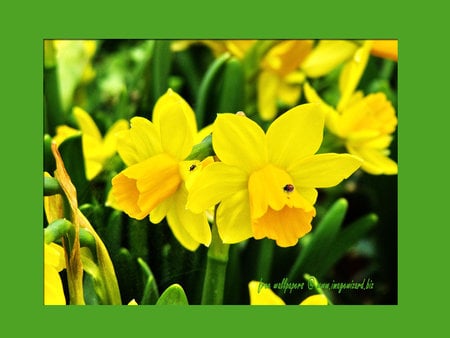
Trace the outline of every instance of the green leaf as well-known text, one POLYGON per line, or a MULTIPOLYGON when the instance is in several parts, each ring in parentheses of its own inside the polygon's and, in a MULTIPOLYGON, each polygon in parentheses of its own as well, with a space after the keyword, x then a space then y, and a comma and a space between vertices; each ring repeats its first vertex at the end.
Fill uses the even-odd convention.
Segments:
POLYGON ((324 275, 337 261, 343 257, 350 247, 354 245, 371 230, 373 229, 378 220, 378 216, 372 213, 362 217, 344 228, 338 235, 336 239, 328 249, 326 257, 322 260, 318 269, 319 275, 324 275))
POLYGON ((117 254, 114 261, 119 287, 121 291, 122 302, 127 303, 133 299, 139 299, 140 296, 135 293, 138 283, 138 273, 136 261, 131 255, 129 251, 125 248, 121 248, 117 254))
POLYGON ((148 240, 148 225, 147 220, 137 221, 139 220, 130 219, 129 224, 128 232, 129 244, 130 252, 133 257, 141 257, 145 260, 147 260, 149 255, 148 240))
POLYGON ((289 274, 289 279, 292 280, 298 279, 301 272, 306 272, 313 275, 319 276, 318 271, 319 267, 328 254, 328 249, 334 241, 338 233, 344 219, 348 207, 348 203, 344 198, 340 198, 335 202, 323 217, 314 231, 310 236, 308 244, 304 246, 300 253, 289 274))
POLYGON ((173 284, 167 288, 160 297, 157 302, 156 305, 189 305, 188 302, 186 295, 182 287, 178 284, 173 284))
POLYGON ((198 68, 195 60, 196 56, 192 54, 189 50, 183 50, 185 51, 180 51, 174 54, 174 62, 179 69, 183 76, 183 78, 186 82, 186 86, 189 90, 189 94, 192 95, 193 100, 196 101, 200 86, 202 77, 202 74, 198 68))
POLYGON ((245 76, 242 64, 237 58, 230 58, 226 63, 219 91, 219 98, 216 112, 219 113, 224 112, 233 113, 244 110, 245 90, 245 76))
POLYGON ((103 239, 106 246, 113 257, 118 253, 121 247, 122 243, 122 230, 123 226, 122 221, 122 211, 117 210, 113 210, 109 216, 107 225, 105 229, 104 233, 100 233, 103 239))
POLYGON ((230 53, 225 53, 219 57, 211 64, 201 82, 195 108, 197 123, 199 129, 205 126, 206 119, 205 117, 211 95, 216 84, 217 79, 219 75, 223 72, 223 68, 226 62, 230 57, 230 53))
POLYGON ((158 287, 156 281, 152 272, 149 267, 146 263, 142 258, 138 257, 137 261, 140 267, 144 277, 144 289, 140 304, 143 305, 154 305, 158 301, 159 295, 158 287))
POLYGON ((96 246, 96 242, 94 237, 87 229, 81 228, 80 228, 79 233, 80 247, 86 247, 90 249, 92 253, 92 254, 96 256, 97 251, 96 246))
POLYGON ((156 40, 153 47, 153 52, 151 60, 152 89, 154 102, 166 92, 168 88, 169 81, 169 77, 171 66, 171 57, 170 40, 156 40))

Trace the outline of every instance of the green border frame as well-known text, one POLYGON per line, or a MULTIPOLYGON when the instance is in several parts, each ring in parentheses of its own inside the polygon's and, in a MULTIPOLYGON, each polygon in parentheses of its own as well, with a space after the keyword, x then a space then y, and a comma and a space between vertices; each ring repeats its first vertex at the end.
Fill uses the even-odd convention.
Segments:
POLYGON ((441 145, 440 135, 446 135, 445 123, 440 123, 445 106, 437 107, 438 99, 445 96, 444 87, 429 77, 440 72, 439 64, 445 64, 436 35, 445 30, 445 11, 429 4, 427 8, 405 8, 391 1, 310 3, 287 1, 265 3, 228 0, 222 4, 185 2, 160 2, 128 1, 119 5, 109 2, 78 1, 74 3, 47 1, 4 10, 4 16, 13 18, 14 22, 4 21, 0 26, 7 36, 3 40, 1 63, 6 73, 2 88, 3 131, 0 135, 3 149, 2 177, 6 194, 1 252, 3 272, 2 277, 2 303, 9 318, 2 321, 19 335, 42 333, 58 336, 75 335, 132 335, 139 332, 150 335, 156 330, 183 335, 190 333, 210 335, 220 331, 239 332, 246 328, 254 335, 286 333, 290 330, 301 335, 309 333, 322 336, 341 332, 351 336, 385 334, 395 328, 421 333, 436 330, 443 321, 444 312, 433 313, 431 305, 445 303, 446 290, 438 285, 446 280, 443 270, 449 270, 437 261, 445 250, 445 235, 440 235, 444 225, 439 211, 444 209, 445 198, 435 198, 429 187, 436 186, 445 191, 440 173, 444 167, 438 165, 426 141, 441 145), (43 307, 42 302, 42 247, 41 243, 42 197, 42 41, 47 38, 399 38, 399 306, 275 307, 222 306, 218 307, 43 307), (426 32, 427 25, 436 29, 426 32), (433 175, 428 169, 433 163, 433 175), (403 24, 398 20, 411 19, 403 24))

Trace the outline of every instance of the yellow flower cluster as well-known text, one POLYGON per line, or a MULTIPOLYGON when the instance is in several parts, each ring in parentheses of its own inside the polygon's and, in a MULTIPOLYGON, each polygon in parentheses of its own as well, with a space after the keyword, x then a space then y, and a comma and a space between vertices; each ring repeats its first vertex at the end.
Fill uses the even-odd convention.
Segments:
MULTIPOLYGON (((77 84, 94 79, 95 72, 91 62, 98 44, 93 41, 56 41, 45 46, 58 55, 45 60, 57 60, 59 67, 64 111, 71 112, 71 117, 53 124, 52 150, 56 163, 55 178, 62 189, 57 196, 46 197, 44 201, 48 224, 68 216, 74 227, 73 243, 45 243, 45 304, 84 303, 83 286, 83 272, 97 276, 95 282, 106 290, 104 298, 117 305, 121 301, 112 261, 102 241, 79 208, 75 188, 64 166, 58 147, 71 136, 80 135, 86 180, 104 179, 105 198, 104 205, 118 210, 137 220, 147 219, 156 225, 165 219, 173 235, 186 250, 195 251, 202 245, 213 249, 216 237, 224 245, 240 243, 249 239, 269 239, 282 248, 294 246, 312 230, 312 224, 317 212, 318 189, 335 187, 360 169, 371 175, 397 175, 398 166, 389 153, 398 122, 394 105, 383 92, 363 93, 359 86, 371 56, 386 58, 393 64, 398 61, 398 41, 392 40, 192 40, 173 42, 171 52, 177 53, 198 42, 210 48, 214 57, 230 56, 242 66, 247 87, 252 86, 250 102, 243 104, 251 113, 214 111, 211 125, 197 125, 196 114, 177 86, 168 85, 153 98, 151 120, 135 114, 129 121, 116 117, 103 134, 91 115, 72 100, 77 84), (79 247, 79 229, 87 231, 95 240, 97 246, 89 255, 79 247), (336 85, 335 101, 331 100, 315 84, 331 77, 336 85), (60 273, 64 268, 68 274, 70 300, 64 293, 60 273), (71 60, 79 60, 75 75, 69 72, 71 60), (329 138, 341 147, 323 147, 329 138), (200 154, 194 151, 198 146, 209 150, 200 154), (108 175, 99 175, 111 168, 108 175), (116 162, 110 161, 116 155, 116 162)), ((268 289, 260 292, 256 281, 249 281, 250 304, 285 304, 283 300, 268 289)), ((324 295, 313 295, 299 305, 327 305, 328 301, 324 295)), ((127 304, 136 306, 137 301, 133 299, 127 304)))
POLYGON ((288 111, 273 122, 266 133, 254 122, 241 114, 219 114, 212 127, 212 143, 217 159, 214 163, 185 160, 194 144, 196 129, 194 113, 187 103, 171 89, 155 105, 152 122, 140 117, 132 118, 130 129, 118 135, 118 152, 128 167, 112 179, 112 196, 115 206, 134 218, 141 219, 148 215, 153 223, 159 223, 165 216, 176 238, 189 250, 195 250, 199 244, 209 245, 211 237, 206 211, 218 204, 215 217, 220 237, 224 243, 236 243, 252 237, 256 239, 269 238, 275 240, 282 247, 292 246, 311 229, 311 222, 316 213, 314 206, 317 196, 317 188, 331 187, 337 184, 357 170, 361 163, 358 157, 347 154, 315 154, 322 141, 324 115, 319 105, 315 104, 300 105, 288 111))

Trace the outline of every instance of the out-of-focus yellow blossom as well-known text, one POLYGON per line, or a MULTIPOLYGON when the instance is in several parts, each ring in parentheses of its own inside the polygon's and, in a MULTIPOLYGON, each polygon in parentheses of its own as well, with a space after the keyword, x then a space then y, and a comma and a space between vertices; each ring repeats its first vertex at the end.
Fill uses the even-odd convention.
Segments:
POLYGON ((44 305, 66 305, 66 301, 62 281, 59 272, 65 268, 65 262, 64 249, 60 246, 54 243, 44 244, 44 305))
MULTIPOLYGON (((297 103, 300 97, 302 85, 306 78, 317 78, 327 74, 352 56, 357 48, 357 44, 348 40, 296 40, 275 40, 272 46, 263 57, 259 66, 259 73, 257 79, 257 105, 260 116, 265 120, 272 120, 276 115, 279 102, 291 107, 297 103)), ((172 50, 180 51, 195 43, 201 43, 209 47, 216 57, 228 52, 239 59, 243 59, 258 40, 181 40, 172 44, 172 50)))
POLYGON ((325 75, 351 57, 357 47, 355 43, 345 40, 319 40, 316 45, 314 40, 284 40, 279 42, 267 52, 261 63, 261 70, 258 80, 258 107, 259 113, 264 120, 270 120, 276 117, 278 101, 288 106, 292 106, 296 104, 300 98, 302 85, 306 78, 316 78, 325 75))
POLYGON ((311 221, 316 213, 314 206, 317 196, 317 188, 334 186, 352 174, 360 165, 360 161, 357 157, 347 154, 326 154, 314 155, 321 145, 324 123, 324 117, 319 105, 313 104, 306 104, 295 107, 283 114, 272 123, 266 134, 255 122, 244 116, 225 113, 219 114, 213 126, 212 142, 215 153, 221 162, 215 162, 205 167, 190 187, 187 207, 197 213, 201 212, 219 203, 216 213, 216 222, 219 234, 224 243, 236 243, 251 237, 258 239, 266 237, 275 240, 280 247, 294 246, 299 239, 311 230, 311 221))
POLYGON ((393 39, 391 40, 373 40, 372 44, 371 53, 372 55, 383 58, 389 59, 393 61, 398 61, 398 40, 393 39))
MULTIPOLYGON (((284 301, 269 288, 265 286, 261 286, 259 282, 255 281, 251 281, 248 285, 249 289, 250 301, 250 305, 286 305, 284 301)), ((322 294, 317 294, 308 297, 298 305, 328 305, 328 301, 326 297, 322 294)))
POLYGON ((56 134, 53 140, 59 145, 67 138, 81 132, 83 152, 85 161, 85 166, 86 176, 88 180, 91 180, 97 176, 102 170, 108 159, 109 159, 116 153, 117 145, 116 134, 121 131, 128 129, 128 121, 121 119, 115 122, 109 129, 103 138, 100 131, 89 113, 79 107, 73 107, 73 113, 80 130, 80 131, 77 130, 65 125, 59 126, 56 129, 56 134))
POLYGON ((305 84, 305 94, 308 101, 320 103, 326 113, 326 125, 329 131, 343 140, 349 153, 356 155, 363 160, 362 169, 371 174, 377 175, 382 174, 393 175, 398 173, 398 165, 389 158, 389 146, 393 138, 392 133, 396 130, 397 120, 395 109, 387 99, 384 93, 376 93, 365 96, 359 91, 355 91, 368 61, 373 41, 366 41, 355 54, 354 58, 346 64, 341 73, 339 85, 341 96, 336 109, 324 102, 309 84, 305 84))
MULTIPOLYGON (((91 81, 95 76, 95 71, 92 65, 92 61, 97 49, 97 40, 45 40, 46 45, 53 43, 55 50, 55 55, 56 59, 61 98, 64 109, 68 109, 73 101, 74 93, 78 85, 91 81)), ((46 48, 45 51, 46 52, 52 49, 46 48)))
POLYGON ((198 213, 194 213, 186 209, 187 194, 186 183, 189 176, 200 169, 201 164, 198 160, 190 161, 183 160, 190 154, 195 141, 197 130, 194 112, 185 100, 175 92, 170 89, 157 101, 153 111, 153 122, 141 117, 134 117, 131 121, 131 129, 120 133, 118 141, 118 153, 128 167, 113 178, 111 192, 115 207, 126 212, 131 218, 142 219, 149 215, 152 223, 160 223, 165 216, 174 235, 183 246, 189 250, 196 250, 200 244, 209 245, 211 241, 211 231, 204 210, 198 213))
POLYGON ((257 40, 179 40, 172 42, 171 47, 172 51, 179 52, 188 48, 189 46, 197 44, 202 44, 206 46, 211 50, 215 57, 219 56, 226 52, 230 53, 234 56, 240 59, 244 57, 246 53, 252 46, 257 40))

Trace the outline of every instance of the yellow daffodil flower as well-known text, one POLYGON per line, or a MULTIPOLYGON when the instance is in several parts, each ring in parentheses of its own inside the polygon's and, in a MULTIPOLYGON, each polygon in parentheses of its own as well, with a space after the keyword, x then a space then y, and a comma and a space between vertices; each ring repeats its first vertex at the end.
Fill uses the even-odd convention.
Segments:
POLYGON ((59 272, 65 268, 65 262, 64 249, 60 246, 54 243, 44 244, 44 305, 66 305, 66 301, 64 293, 62 281, 59 272))
POLYGON ((219 234, 224 243, 236 243, 251 237, 258 239, 266 237, 275 240, 280 247, 294 246, 299 239, 311 230, 311 221, 316 213, 314 206, 317 196, 317 188, 332 187, 348 177, 360 166, 360 161, 357 157, 347 154, 324 154, 314 155, 321 145, 324 125, 324 116, 318 104, 305 104, 293 108, 276 119, 271 125, 266 133, 252 120, 244 116, 226 113, 218 115, 213 125, 212 142, 215 153, 221 162, 212 163, 204 168, 190 188, 187 208, 198 213, 220 203, 216 212, 216 222, 219 234))
POLYGON ((355 90, 366 66, 372 46, 372 41, 366 41, 362 47, 356 52, 354 58, 346 64, 342 71, 340 79, 340 86, 341 96, 336 109, 324 102, 309 84, 305 84, 305 95, 308 101, 320 103, 326 112, 326 126, 329 131, 343 140, 349 153, 353 154, 363 159, 362 170, 374 175, 384 174, 391 175, 399 173, 397 164, 389 158, 389 146, 392 140, 392 133, 396 130, 397 120, 395 109, 387 99, 384 93, 376 93, 365 96, 360 92, 355 90))
MULTIPOLYGON (((265 287, 260 287, 259 282, 255 281, 251 281, 248 285, 249 289, 250 301, 250 305, 286 305, 284 301, 269 288, 265 287)), ((326 297, 322 294, 317 294, 308 297, 298 305, 328 305, 328 301, 326 297)))
POLYGON ((54 140, 58 145, 63 142, 67 137, 78 134, 81 130, 83 151, 85 162, 85 166, 86 176, 88 180, 91 180, 97 176, 102 170, 108 159, 110 159, 116 152, 117 145, 116 134, 121 131, 128 129, 128 122, 122 119, 115 122, 109 129, 104 138, 102 136, 100 131, 89 113, 79 107, 73 107, 73 113, 80 130, 80 131, 65 125, 56 127, 56 133, 54 140))
POLYGON ((184 161, 190 153, 195 141, 197 130, 194 112, 185 100, 175 92, 169 89, 156 103, 153 113, 153 123, 142 117, 134 117, 131 121, 131 128, 119 134, 118 151, 120 156, 128 167, 113 178, 111 194, 116 207, 125 212, 132 218, 141 219, 149 215, 152 223, 160 223, 165 216, 174 235, 183 246, 189 250, 196 250, 200 243, 209 246, 211 239, 210 227, 204 212, 194 213, 185 208, 188 193, 185 182, 192 173, 200 169, 200 161, 184 161))
POLYGON ((306 78, 314 78, 322 76, 328 73, 349 58, 356 50, 356 44, 350 41, 342 40, 319 40, 315 46, 313 40, 286 40, 278 43, 268 51, 261 63, 261 72, 258 78, 258 109, 261 116, 264 120, 271 120, 276 116, 278 100, 288 106, 294 106, 298 101, 301 94, 301 86, 304 82, 306 78))

